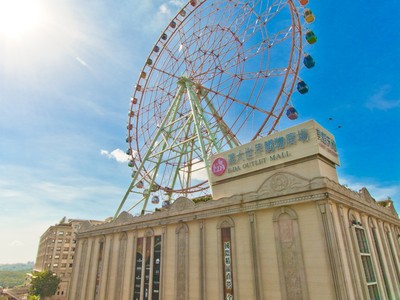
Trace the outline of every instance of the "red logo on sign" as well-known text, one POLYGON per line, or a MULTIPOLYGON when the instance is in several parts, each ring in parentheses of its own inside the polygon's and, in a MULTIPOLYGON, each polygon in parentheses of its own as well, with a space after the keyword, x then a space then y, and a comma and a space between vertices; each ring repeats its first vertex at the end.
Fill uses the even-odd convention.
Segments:
POLYGON ((212 165, 212 173, 217 176, 220 176, 225 173, 225 172, 227 168, 227 163, 225 159, 223 158, 219 158, 215 159, 212 165))

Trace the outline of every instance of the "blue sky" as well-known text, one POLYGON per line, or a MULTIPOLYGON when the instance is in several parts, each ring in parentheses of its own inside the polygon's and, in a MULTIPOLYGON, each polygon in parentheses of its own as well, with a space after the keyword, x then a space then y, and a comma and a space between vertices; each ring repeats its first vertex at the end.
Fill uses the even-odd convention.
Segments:
MULTIPOLYGON (((2 241, 0 251, 0 263, 24 262, 35 259, 39 238, 44 231, 62 218, 103 219, 113 215, 130 182, 130 171, 124 160, 127 113, 134 85, 148 52, 171 17, 177 12, 183 1, 152 1, 58 0, 31 0, 39 10, 36 22, 29 25, 29 29, 13 35, 0 25, 0 195, 1 206, 0 233, 2 241)), ((311 88, 307 95, 293 95, 293 101, 301 116, 293 125, 313 118, 336 136, 341 165, 338 169, 340 181, 355 191, 365 186, 377 200, 391 197, 400 212, 400 139, 398 134, 400 106, 400 76, 398 72, 400 47, 400 9, 396 0, 388 0, 381 3, 357 0, 341 5, 336 2, 309 1, 316 18, 313 28, 319 40, 309 51, 316 61, 314 70, 302 70, 301 76, 311 88)), ((19 15, 23 14, 25 8, 32 14, 33 8, 21 0, 19 15)), ((5 2, 14 0, 1 0, 0 5, 5 2)))

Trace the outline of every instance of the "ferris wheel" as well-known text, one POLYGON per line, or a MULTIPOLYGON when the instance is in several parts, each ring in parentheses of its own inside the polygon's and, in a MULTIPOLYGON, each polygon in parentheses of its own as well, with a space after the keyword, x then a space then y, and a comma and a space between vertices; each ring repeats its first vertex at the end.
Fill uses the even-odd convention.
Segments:
POLYGON ((203 197, 211 194, 209 182, 210 156, 274 132, 282 116, 286 115, 290 120, 297 119, 297 112, 290 100, 292 92, 307 93, 308 85, 298 77, 299 71, 304 64, 308 69, 315 65, 313 58, 302 50, 306 40, 308 44, 316 43, 316 35, 306 27, 315 20, 311 10, 305 7, 309 0, 205 0, 201 1, 191 0, 175 16, 160 35, 147 58, 138 78, 130 105, 127 129, 128 154, 130 158, 129 165, 132 169, 132 181, 116 212, 115 217, 123 210, 139 210, 142 214, 159 206, 168 206, 177 196, 203 197))

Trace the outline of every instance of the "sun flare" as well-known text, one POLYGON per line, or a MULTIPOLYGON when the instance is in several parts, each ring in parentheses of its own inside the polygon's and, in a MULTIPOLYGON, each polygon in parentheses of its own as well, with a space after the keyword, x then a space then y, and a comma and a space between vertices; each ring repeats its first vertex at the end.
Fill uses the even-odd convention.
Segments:
POLYGON ((17 38, 30 32, 34 31, 43 20, 43 11, 42 4, 40 0, 0 0, 0 35, 4 35, 13 38, 17 38))

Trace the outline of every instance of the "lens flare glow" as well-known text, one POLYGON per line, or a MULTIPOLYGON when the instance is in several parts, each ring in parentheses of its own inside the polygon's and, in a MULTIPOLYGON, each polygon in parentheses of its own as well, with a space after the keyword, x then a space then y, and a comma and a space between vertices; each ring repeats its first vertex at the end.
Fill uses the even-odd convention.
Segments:
POLYGON ((43 19, 43 8, 42 4, 40 0, 0 0, 0 34, 10 38, 17 38, 32 32, 37 29, 43 19))

